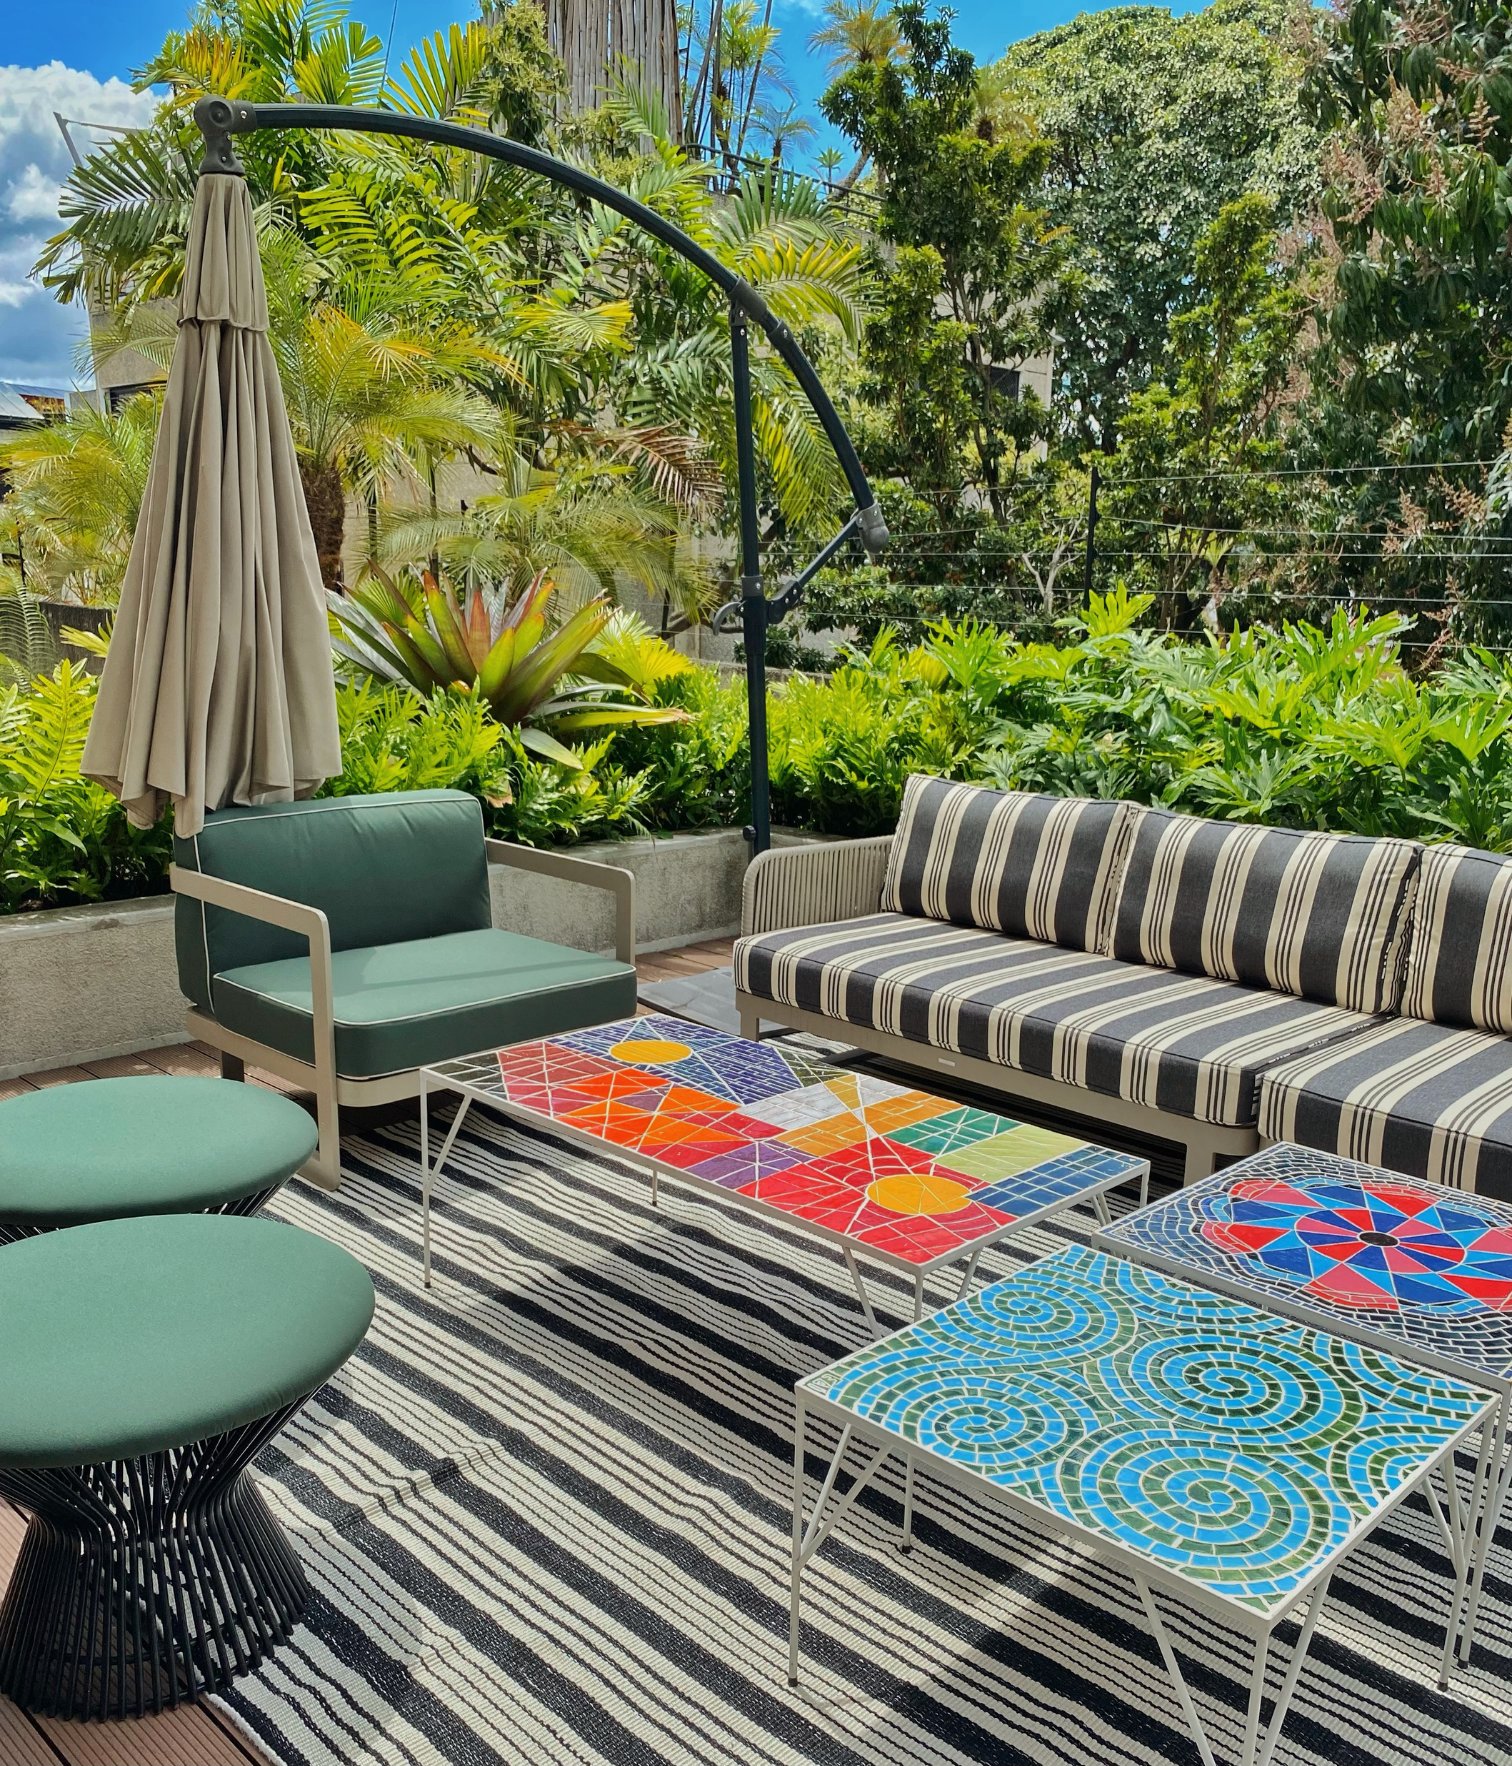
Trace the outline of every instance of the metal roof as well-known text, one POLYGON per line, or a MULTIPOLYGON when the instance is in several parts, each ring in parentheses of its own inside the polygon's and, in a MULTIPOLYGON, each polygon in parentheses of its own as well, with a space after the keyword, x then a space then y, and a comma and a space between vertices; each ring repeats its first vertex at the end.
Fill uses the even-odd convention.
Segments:
POLYGON ((7 427, 22 424, 30 425, 42 422, 43 416, 18 393, 0 385, 0 424, 7 427))

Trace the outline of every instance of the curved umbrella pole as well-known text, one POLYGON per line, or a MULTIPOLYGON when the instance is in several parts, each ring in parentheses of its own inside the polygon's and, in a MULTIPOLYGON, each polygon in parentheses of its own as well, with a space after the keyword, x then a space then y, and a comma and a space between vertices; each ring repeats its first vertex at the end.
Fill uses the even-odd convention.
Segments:
POLYGON ((637 199, 585 170, 525 144, 471 126, 377 109, 307 104, 253 104, 214 96, 200 99, 193 113, 207 146, 200 173, 241 173, 232 142, 233 135, 268 129, 342 130, 409 137, 476 152, 534 173, 620 213, 695 266, 726 294, 729 302, 736 425, 740 546, 740 598, 715 614, 715 630, 742 629, 745 646, 751 756, 751 824, 745 831, 755 853, 770 845, 770 800, 767 765, 765 639, 767 630, 797 605, 808 582, 851 538, 859 538, 872 558, 880 554, 889 540, 885 521, 847 430, 814 369, 787 326, 772 312, 757 290, 686 233, 637 199), (748 342, 748 326, 756 324, 804 391, 840 464, 855 503, 851 516, 818 556, 774 597, 765 596, 761 572, 748 342))

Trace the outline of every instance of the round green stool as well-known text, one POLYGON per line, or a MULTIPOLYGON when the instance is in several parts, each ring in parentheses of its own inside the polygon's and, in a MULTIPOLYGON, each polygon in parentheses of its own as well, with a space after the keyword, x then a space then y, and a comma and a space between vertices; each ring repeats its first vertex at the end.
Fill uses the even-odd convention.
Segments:
POLYGON ((207 1211, 252 1214, 313 1155, 319 1138, 315 1121, 291 1099, 264 1087, 219 1079, 165 1076, 87 1080, 31 1092, 0 1103, 0 1244, 61 1227, 130 1216, 207 1211))
POLYGON ((289 1637, 309 1592, 299 1559, 247 1473, 252 1458, 358 1347, 371 1321, 375 1291, 358 1261, 323 1238, 277 1222, 201 1213, 111 1221, 33 1236, 0 1252, 0 1491, 29 1513, 29 1523, 0 1612, 0 1691, 39 1715, 102 1719, 154 1712, 221 1688, 289 1637))

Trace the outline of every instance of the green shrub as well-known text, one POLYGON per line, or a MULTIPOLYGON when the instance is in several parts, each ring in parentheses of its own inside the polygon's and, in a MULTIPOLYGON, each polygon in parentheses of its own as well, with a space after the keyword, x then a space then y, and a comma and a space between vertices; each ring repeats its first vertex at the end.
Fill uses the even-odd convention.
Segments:
POLYGON ((95 679, 66 660, 53 671, 0 689, 0 911, 8 912, 149 893, 164 888, 169 842, 165 825, 146 831, 131 828, 119 803, 106 790, 80 777, 79 764, 96 694, 95 679))
POLYGON ((407 688, 362 681, 338 687, 338 715, 342 739, 343 773, 324 787, 325 795, 354 795, 380 791, 447 788, 471 791, 483 801, 489 834, 538 846, 605 838, 639 830, 644 783, 609 761, 607 740, 580 750, 571 768, 538 759, 529 753, 519 731, 495 722, 486 704, 476 695, 458 691, 425 698, 407 688))
MULTIPOLYGON (((1119 593, 1094 599, 1055 645, 1020 641, 986 625, 941 623, 916 645, 885 631, 823 680, 790 679, 770 694, 769 741, 774 820, 839 837, 891 830, 907 774, 919 770, 1017 788, 1139 801, 1236 821, 1463 842, 1492 850, 1512 851, 1512 659, 1474 651, 1429 674, 1403 667, 1400 619, 1336 616, 1327 627, 1298 625, 1192 642, 1139 629, 1146 598, 1119 593)), ((676 723, 617 731, 579 752, 573 768, 538 758, 472 694, 451 691, 425 699, 405 688, 349 683, 338 691, 345 768, 329 794, 455 786, 480 797, 491 833, 536 845, 564 844, 656 829, 741 826, 748 813, 749 767, 744 680, 705 667, 661 682, 657 701, 684 714, 676 723)), ((162 887, 168 830, 132 831, 112 797, 77 774, 96 683, 65 662, 55 672, 0 691, 0 911, 130 895, 162 887)))

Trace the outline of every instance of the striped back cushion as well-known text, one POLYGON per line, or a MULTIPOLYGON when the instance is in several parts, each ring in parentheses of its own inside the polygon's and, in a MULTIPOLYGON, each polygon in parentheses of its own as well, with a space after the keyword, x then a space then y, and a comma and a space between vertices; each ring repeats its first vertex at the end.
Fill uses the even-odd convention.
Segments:
POLYGON ((1512 859, 1456 845, 1429 847, 1423 854, 1401 1011, 1406 1015, 1449 1025, 1512 1034, 1512 859))
POLYGON ((883 885, 881 909, 1033 938, 1080 950, 1101 949, 1132 807, 1122 803, 1005 792, 915 774, 909 779, 883 885))
POLYGON ((1148 809, 1138 811, 1114 919, 1113 956, 1252 985, 1366 1013, 1394 1010, 1401 991, 1401 956, 1421 848, 1410 842, 1236 825, 1148 809))

